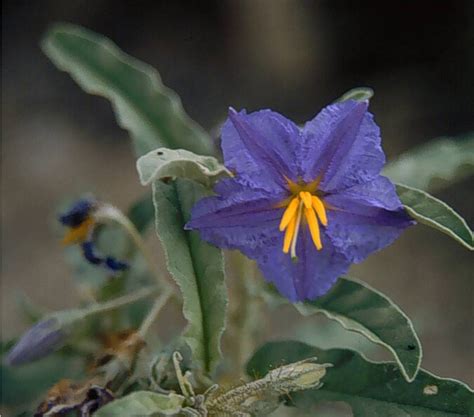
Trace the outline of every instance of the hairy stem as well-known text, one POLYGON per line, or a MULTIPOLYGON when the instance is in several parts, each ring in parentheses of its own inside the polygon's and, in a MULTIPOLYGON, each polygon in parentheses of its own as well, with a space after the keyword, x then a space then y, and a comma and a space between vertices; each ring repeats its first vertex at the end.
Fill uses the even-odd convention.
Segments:
POLYGON ((140 327, 138 332, 141 337, 145 338, 150 328, 153 323, 157 318, 162 309, 170 298, 172 293, 169 289, 165 289, 163 293, 156 299, 151 309, 148 314, 143 321, 140 327))
POLYGON ((234 275, 232 290, 232 302, 229 321, 229 332, 228 332, 231 367, 229 378, 234 381, 243 377, 244 364, 252 353, 257 342, 258 323, 260 323, 260 299, 257 286, 255 282, 255 267, 254 263, 239 253, 233 253, 231 258, 234 275))
POLYGON ((113 221, 120 225, 128 234, 147 263, 149 270, 155 277, 158 283, 162 286, 174 288, 173 284, 166 280, 159 269, 157 268, 152 255, 140 234, 133 224, 119 209, 114 206, 106 204, 101 206, 96 215, 97 220, 101 222, 113 221))
POLYGON ((84 313, 88 315, 106 312, 135 302, 151 296, 157 293, 158 289, 155 285, 151 287, 146 287, 121 297, 116 298, 112 300, 102 303, 98 303, 88 307, 84 309, 84 313))

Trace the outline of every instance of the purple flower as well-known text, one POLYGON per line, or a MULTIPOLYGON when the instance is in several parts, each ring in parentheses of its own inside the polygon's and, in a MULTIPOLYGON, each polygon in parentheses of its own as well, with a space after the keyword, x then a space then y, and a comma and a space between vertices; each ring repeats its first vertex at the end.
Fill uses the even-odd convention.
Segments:
POLYGON ((266 279, 274 283, 280 292, 292 301, 317 298, 327 293, 340 275, 346 272, 351 264, 360 262, 370 254, 392 243, 413 221, 406 215, 392 183, 380 174, 385 161, 379 130, 367 108, 368 102, 349 101, 329 105, 302 128, 279 114, 268 109, 248 114, 230 109, 228 119, 222 128, 222 146, 226 167, 235 173, 235 178, 220 181, 215 188, 216 196, 205 198, 195 205, 187 229, 198 229, 203 239, 222 248, 237 249, 250 258, 256 260, 266 279))
POLYGON ((98 253, 94 239, 94 235, 98 222, 95 216, 97 210, 101 207, 100 203, 90 199, 80 199, 66 212, 59 216, 59 221, 68 228, 67 232, 63 239, 63 244, 75 244, 80 243, 84 259, 92 265, 103 266, 114 275, 129 268, 128 263, 119 260, 111 256, 104 257, 98 253))
POLYGON ((89 199, 81 199, 76 201, 74 205, 65 213, 59 216, 59 221, 64 225, 73 228, 78 227, 85 222, 96 207, 96 201, 89 199))
POLYGON ((9 365, 16 366, 28 363, 40 359, 54 352, 63 346, 66 338, 66 333, 62 330, 60 322, 55 318, 50 318, 37 323, 26 332, 7 355, 6 361, 9 365))

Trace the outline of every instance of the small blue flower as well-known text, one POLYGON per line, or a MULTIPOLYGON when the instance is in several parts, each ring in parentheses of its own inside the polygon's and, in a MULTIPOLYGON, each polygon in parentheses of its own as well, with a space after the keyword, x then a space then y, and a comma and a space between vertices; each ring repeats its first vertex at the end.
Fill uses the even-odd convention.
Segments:
POLYGON ((94 240, 94 233, 98 224, 94 216, 96 212, 101 206, 95 200, 85 199, 80 199, 66 212, 59 216, 59 221, 69 229, 63 239, 63 243, 68 244, 80 244, 84 258, 91 264, 99 266, 103 266, 113 274, 128 269, 129 265, 110 256, 104 257, 97 252, 94 240))
POLYGON ((94 265, 99 265, 103 263, 104 259, 96 254, 95 251, 95 246, 93 241, 86 241, 81 244, 83 255, 86 260, 90 263, 94 265))
POLYGON ((94 219, 94 213, 98 206, 94 200, 86 199, 80 199, 67 211, 59 216, 59 221, 68 228, 68 230, 63 239, 63 244, 72 244, 84 242, 92 237, 96 223, 94 219))
POLYGON ((406 214, 391 182, 379 174, 385 162, 379 129, 368 110, 368 103, 350 100, 328 106, 302 128, 276 112, 264 110, 248 114, 230 109, 228 119, 222 128, 222 146, 226 167, 236 174, 234 178, 220 181, 215 188, 216 196, 205 198, 195 205, 187 229, 198 229, 203 239, 222 248, 237 249, 256 261, 268 281, 273 282, 281 293, 292 301, 314 299, 327 293, 340 275, 345 274, 351 264, 361 262, 370 254, 392 243, 413 222, 406 214))
POLYGON ((55 318, 50 318, 43 321, 38 322, 26 332, 7 355, 6 361, 9 365, 16 366, 37 360, 50 354, 62 347, 66 339, 66 334, 62 329, 59 321, 55 318))
POLYGON ((92 212, 96 206, 96 201, 89 199, 80 199, 64 214, 60 215, 59 219, 62 224, 69 227, 73 228, 78 227, 85 221, 89 218, 92 212))
POLYGON ((108 268, 112 271, 121 271, 125 270, 129 268, 129 265, 125 262, 120 261, 111 256, 105 258, 105 263, 108 268))

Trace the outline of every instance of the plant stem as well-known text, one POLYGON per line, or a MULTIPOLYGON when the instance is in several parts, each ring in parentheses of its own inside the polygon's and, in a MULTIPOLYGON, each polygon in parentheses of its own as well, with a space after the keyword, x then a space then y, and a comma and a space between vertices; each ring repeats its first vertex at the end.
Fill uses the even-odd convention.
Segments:
POLYGON ((124 228, 137 248, 143 256, 147 264, 150 271, 155 277, 162 291, 156 300, 148 314, 143 321, 137 333, 144 339, 149 329, 160 313, 162 309, 171 297, 175 294, 174 285, 167 280, 157 266, 145 242, 133 223, 117 208, 109 204, 102 204, 95 214, 98 222, 114 221, 124 228))
POLYGON ((162 291, 162 292, 155 301, 150 311, 143 321, 138 332, 141 337, 144 339, 151 326, 158 316, 164 306, 167 302, 175 293, 174 288, 174 284, 167 281, 156 266, 153 257, 143 239, 133 223, 117 208, 108 204, 103 204, 96 213, 96 217, 98 221, 114 221, 120 225, 128 234, 136 246, 143 256, 147 264, 150 271, 155 277, 162 291))
POLYGON ((147 264, 150 271, 155 277, 158 283, 166 290, 174 292, 174 284, 167 281, 156 266, 153 257, 139 232, 131 221, 116 207, 108 204, 103 204, 96 213, 96 217, 98 221, 106 222, 110 220, 119 224, 128 234, 138 249, 142 254, 147 264))
POLYGON ((170 298, 172 294, 171 290, 166 288, 162 294, 156 299, 151 309, 146 317, 143 321, 140 327, 138 332, 142 339, 144 339, 147 333, 151 326, 158 316, 164 306, 170 298))
POLYGON ((121 297, 116 298, 112 300, 102 303, 98 303, 94 305, 88 307, 84 309, 84 314, 87 315, 106 312, 135 302, 153 295, 159 290, 155 285, 151 287, 146 287, 121 297))
POLYGON ((238 304, 234 303, 230 312, 228 337, 231 338, 230 348, 230 352, 232 368, 229 376, 230 380, 235 380, 243 376, 242 372, 244 364, 252 352, 256 342, 259 320, 260 301, 255 283, 255 270, 254 263, 242 255, 234 252, 232 258, 234 270, 232 298, 238 302, 238 304))

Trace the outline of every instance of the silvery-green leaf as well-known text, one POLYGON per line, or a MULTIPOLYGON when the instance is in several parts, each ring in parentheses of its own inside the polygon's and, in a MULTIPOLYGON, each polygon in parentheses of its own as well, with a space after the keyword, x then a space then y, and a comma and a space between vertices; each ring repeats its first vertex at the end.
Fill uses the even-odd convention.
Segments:
POLYGON ((413 382, 409 383, 402 376, 397 365, 391 362, 377 363, 369 361, 358 353, 350 350, 338 349, 323 350, 297 341, 268 342, 256 352, 247 365, 247 372, 250 376, 262 375, 285 362, 292 362, 316 356, 319 363, 332 363, 334 367, 328 368, 322 388, 293 393, 290 400, 293 405, 309 412, 313 406, 322 401, 341 401, 350 404, 354 417, 465 417, 472 416, 474 412, 474 392, 463 383, 452 379, 441 378, 421 369, 413 382))
POLYGON ((349 100, 362 101, 366 101, 372 98, 374 94, 374 90, 368 87, 357 87, 359 88, 354 88, 348 91, 335 101, 337 102, 341 102, 349 100))
POLYGON ((156 230, 164 248, 168 269, 180 288, 183 298, 183 313, 189 324, 184 335, 184 339, 191 349, 194 362, 199 364, 205 372, 212 372, 220 359, 220 341, 225 323, 227 304, 227 298, 224 280, 223 258, 222 253, 219 249, 202 241, 197 232, 184 230, 184 226, 190 217, 191 209, 197 201, 209 194, 209 190, 201 185, 191 181, 179 179, 168 184, 157 180, 153 184, 153 195, 156 213, 156 230))
POLYGON ((229 171, 214 157, 208 156, 198 155, 186 150, 180 149, 176 149, 158 148, 144 155, 137 160, 137 168, 142 185, 147 185, 156 180, 167 178, 186 178, 198 182, 207 187, 211 187, 216 180, 230 175, 229 171))
POLYGON ((132 417, 153 417, 178 416, 184 401, 184 397, 172 393, 167 395, 146 391, 137 391, 114 401, 104 406, 94 413, 94 417, 123 417, 127 416, 132 417))
POLYGON ((86 92, 102 96, 110 100, 116 113, 119 124, 130 132, 134 140, 136 154, 142 155, 160 146, 172 148, 184 148, 200 154, 213 154, 212 143, 208 135, 193 121, 187 116, 176 93, 164 86, 157 71, 150 66, 124 53, 107 38, 79 26, 68 24, 56 24, 46 34, 42 43, 43 50, 58 68, 69 73, 86 92))
POLYGON ((413 380, 417 373, 421 363, 422 355, 421 345, 412 323, 403 311, 388 297, 361 281, 342 276, 328 294, 314 301, 297 304, 296 306, 299 311, 306 315, 317 313, 321 313, 338 322, 347 329, 361 334, 373 342, 378 344, 389 350, 394 356, 405 378, 409 381, 413 380))
POLYGON ((433 192, 461 179, 474 175, 474 133, 471 133, 463 138, 440 138, 429 142, 403 154, 396 159, 385 166, 383 173, 393 181, 401 183, 411 187, 433 192))
POLYGON ((397 183, 396 187, 398 195, 409 215, 419 222, 442 232, 454 239, 470 250, 474 250, 473 235, 472 231, 464 219, 450 207, 445 203, 438 199, 423 191, 397 183))
POLYGON ((220 393, 210 398, 206 402, 206 407, 210 415, 222 416, 233 415, 241 415, 264 416, 271 413, 278 408, 281 402, 281 395, 314 388, 318 388, 322 385, 321 381, 326 374, 326 368, 331 367, 331 364, 322 364, 316 363, 316 358, 307 358, 307 359, 278 367, 269 371, 265 377, 260 379, 243 384, 220 393))

